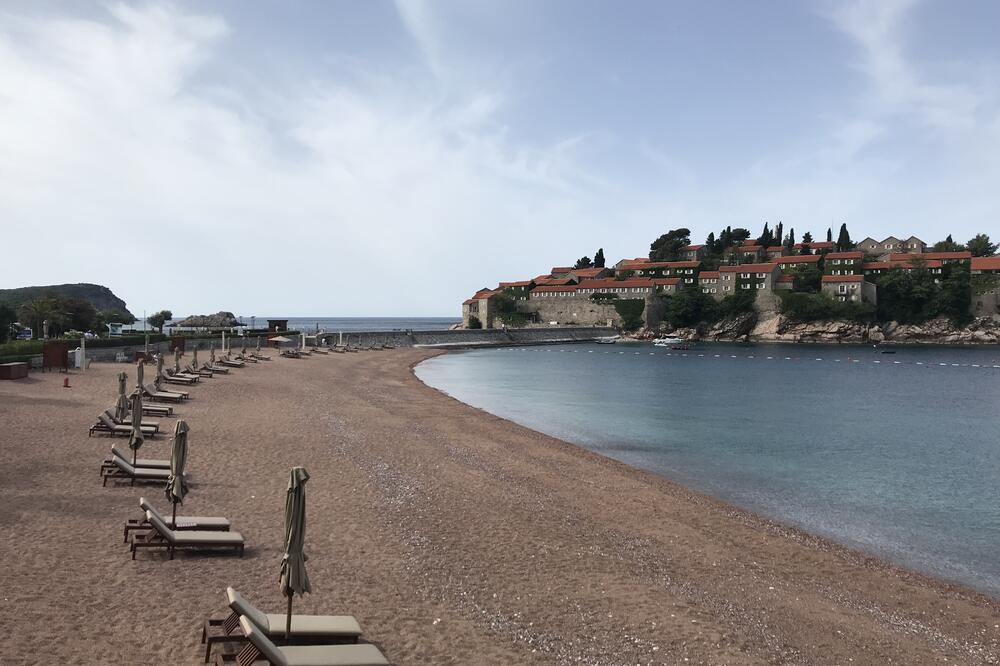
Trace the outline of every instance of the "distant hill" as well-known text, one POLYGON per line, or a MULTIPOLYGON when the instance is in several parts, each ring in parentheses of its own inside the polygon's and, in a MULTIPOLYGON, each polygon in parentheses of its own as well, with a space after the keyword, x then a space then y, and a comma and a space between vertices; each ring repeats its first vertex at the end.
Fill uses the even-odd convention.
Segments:
POLYGON ((56 285, 23 287, 11 289, 0 289, 0 302, 15 308, 25 302, 50 294, 66 298, 74 298, 87 301, 99 311, 108 310, 115 310, 125 313, 133 314, 127 310, 125 301, 116 296, 109 288, 96 284, 80 283, 56 285))

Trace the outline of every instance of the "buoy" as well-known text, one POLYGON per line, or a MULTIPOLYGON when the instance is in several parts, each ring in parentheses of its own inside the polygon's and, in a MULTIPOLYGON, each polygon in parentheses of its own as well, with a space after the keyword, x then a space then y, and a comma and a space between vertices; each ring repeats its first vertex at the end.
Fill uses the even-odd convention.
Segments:
POLYGON ((69 377, 68 376, 64 378, 64 382, 63 387, 66 388, 71 388, 70 383, 69 377))

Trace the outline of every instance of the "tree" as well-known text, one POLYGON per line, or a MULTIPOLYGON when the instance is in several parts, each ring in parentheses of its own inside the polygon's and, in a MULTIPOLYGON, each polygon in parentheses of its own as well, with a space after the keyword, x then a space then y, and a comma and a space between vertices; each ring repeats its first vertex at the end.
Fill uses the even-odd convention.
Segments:
POLYGON ((751 237, 751 232, 744 228, 731 229, 730 236, 731 242, 734 246, 740 244, 751 237))
POLYGON ((784 240, 784 247, 787 254, 791 255, 794 251, 795 239, 795 235, 794 228, 791 228, 788 234, 784 240))
POLYGON ((73 299, 66 299, 63 303, 63 309, 67 316, 69 326, 76 330, 83 331, 88 331, 95 327, 98 317, 97 311, 91 303, 85 300, 72 298, 73 299))
POLYGON ((827 233, 826 242, 833 242, 832 235, 832 228, 828 228, 827 233))
POLYGON ((104 310, 99 313, 99 317, 106 323, 117 323, 128 324, 130 325, 135 323, 135 317, 128 313, 124 313, 120 311, 111 309, 113 310, 104 310))
POLYGON ((593 263, 588 256, 584 256, 576 261, 574 268, 577 269, 584 269, 593 267, 593 263))
POLYGON ((842 252, 848 251, 854 248, 855 244, 851 239, 845 223, 842 223, 836 244, 837 251, 842 252))
POLYGON ((662 235, 651 244, 649 258, 652 261, 675 261, 680 258, 680 249, 690 244, 690 230, 683 227, 669 231, 662 235))
POLYGON ((773 244, 781 244, 784 238, 783 223, 779 221, 775 229, 773 236, 774 237, 773 244))
POLYGON ((482 329, 482 323, 480 319, 474 315, 470 315, 469 320, 468 329, 482 329))
POLYGON ((707 249, 707 254, 712 255, 722 253, 717 249, 717 245, 716 238, 714 232, 710 232, 705 242, 707 249))
POLYGON ((810 232, 806 231, 803 235, 802 239, 802 243, 807 243, 811 244, 813 242, 813 238, 810 232))
POLYGON ((50 335, 62 331, 67 321, 67 316, 62 307, 62 302, 55 296, 48 295, 23 303, 18 309, 18 317, 22 324, 26 324, 32 328, 36 337, 40 337, 43 333, 43 323, 48 320, 50 335))
POLYGON ((769 247, 773 244, 774 236, 769 227, 768 223, 765 222, 761 235, 757 239, 758 244, 765 247, 769 247))
POLYGON ((16 319, 16 313, 12 308, 5 304, 0 304, 0 343, 6 342, 9 338, 11 333, 11 328, 16 319))
POLYGON ((994 255, 998 249, 998 245, 991 242, 990 237, 986 234, 977 234, 974 238, 970 239, 966 245, 966 249, 971 252, 973 256, 979 257, 990 256, 994 255))
POLYGON ((161 333, 166 322, 172 319, 173 316, 171 311, 167 310, 162 310, 147 316, 146 323, 155 327, 161 333))
POLYGON ((686 288, 680 290, 674 295, 667 299, 665 311, 665 318, 672 328, 676 328, 693 326, 701 322, 710 322, 718 319, 718 307, 716 302, 699 288, 686 288))
POLYGON ((937 252, 958 252, 967 249, 963 246, 954 242, 951 235, 949 234, 944 241, 939 241, 933 246, 932 251, 937 252))
POLYGON ((813 239, 810 232, 804 232, 802 239, 800 253, 802 255, 806 255, 811 254, 811 246, 813 239))
POLYGON ((599 250, 595 253, 593 263, 593 267, 598 268, 604 268, 606 263, 603 248, 599 248, 599 250))

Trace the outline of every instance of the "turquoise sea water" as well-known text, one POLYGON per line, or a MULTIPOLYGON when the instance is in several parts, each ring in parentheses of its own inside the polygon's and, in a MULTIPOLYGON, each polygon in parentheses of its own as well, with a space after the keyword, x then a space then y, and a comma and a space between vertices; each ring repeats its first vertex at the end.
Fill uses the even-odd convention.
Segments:
MULTIPOLYGON (((462 322, 461 318, 446 317, 283 317, 275 316, 237 317, 247 325, 253 324, 260 327, 266 327, 268 318, 287 318, 290 330, 312 331, 317 328, 328 331, 372 331, 427 330, 448 330, 452 325, 462 322)), ((141 330, 144 326, 144 320, 138 319, 134 327, 141 330)), ((180 321, 185 317, 179 316, 174 321, 180 321)))
POLYGON ((428 360, 416 368, 421 380, 467 403, 630 464, 648 469, 727 501, 927 573, 961 582, 990 593, 1000 594, 1000 348, 899 348, 895 354, 881 354, 870 348, 790 345, 711 345, 680 352, 646 345, 603 345, 599 344, 483 350, 454 353, 428 360))

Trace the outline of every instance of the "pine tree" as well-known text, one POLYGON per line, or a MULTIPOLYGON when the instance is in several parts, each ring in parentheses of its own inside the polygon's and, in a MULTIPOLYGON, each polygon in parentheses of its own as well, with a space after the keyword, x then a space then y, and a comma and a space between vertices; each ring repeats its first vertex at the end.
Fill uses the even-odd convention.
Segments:
POLYGON ((717 253, 716 246, 716 241, 714 232, 710 232, 706 240, 706 246, 708 250, 708 254, 712 255, 717 253))

